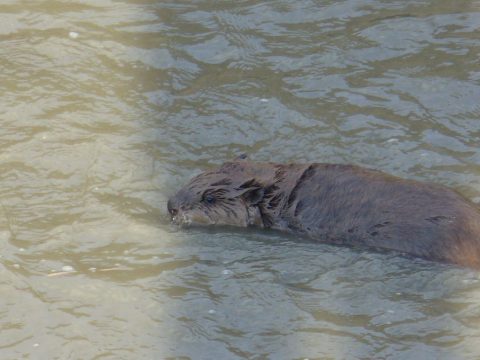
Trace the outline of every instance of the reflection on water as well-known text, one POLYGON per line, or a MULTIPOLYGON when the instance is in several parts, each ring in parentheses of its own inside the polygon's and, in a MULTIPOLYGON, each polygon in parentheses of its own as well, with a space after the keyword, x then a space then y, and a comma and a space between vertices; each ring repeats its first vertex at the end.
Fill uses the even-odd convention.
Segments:
POLYGON ((184 358, 201 359, 295 359, 314 358, 477 359, 480 355, 480 281, 479 272, 386 254, 316 244, 271 232, 172 228, 166 216, 166 198, 195 173, 247 151, 255 160, 348 162, 373 167, 401 176, 444 183, 480 203, 480 87, 479 54, 480 6, 478 2, 396 1, 331 2, 287 1, 190 2, 118 1, 49 1, 25 3, 9 0, 0 3, 0 110, 0 226, 1 358, 96 359, 184 358))

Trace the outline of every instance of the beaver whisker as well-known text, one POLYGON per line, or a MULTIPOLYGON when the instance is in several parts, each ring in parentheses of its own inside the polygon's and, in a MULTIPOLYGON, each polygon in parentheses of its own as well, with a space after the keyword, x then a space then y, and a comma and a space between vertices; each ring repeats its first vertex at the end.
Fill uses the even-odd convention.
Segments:
POLYGON ((177 215, 172 218, 172 222, 175 224, 182 226, 187 226, 191 224, 192 222, 191 218, 184 213, 180 215, 182 216, 177 215))

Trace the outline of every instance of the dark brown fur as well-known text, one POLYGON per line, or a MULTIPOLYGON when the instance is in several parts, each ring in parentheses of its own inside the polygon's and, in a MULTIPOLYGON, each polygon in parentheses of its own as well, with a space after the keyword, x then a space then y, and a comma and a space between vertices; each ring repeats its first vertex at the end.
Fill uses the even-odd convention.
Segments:
POLYGON ((335 244, 358 245, 395 250, 428 259, 442 261, 480 268, 480 213, 477 207, 452 190, 442 186, 398 178, 381 172, 349 165, 327 164, 287 164, 261 163, 240 160, 226 163, 218 169, 200 174, 168 201, 168 209, 174 222, 180 224, 216 224, 240 226, 254 225, 303 235, 318 241, 335 244))

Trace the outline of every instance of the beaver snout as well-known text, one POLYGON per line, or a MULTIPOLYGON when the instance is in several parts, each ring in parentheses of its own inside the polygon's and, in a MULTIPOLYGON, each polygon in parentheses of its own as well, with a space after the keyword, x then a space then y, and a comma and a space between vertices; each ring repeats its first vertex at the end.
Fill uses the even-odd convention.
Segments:
POLYGON ((178 213, 178 207, 173 202, 170 198, 167 203, 167 207, 168 211, 170 214, 173 219, 178 213))
POLYGON ((190 212, 191 208, 187 207, 182 203, 175 197, 167 201, 167 208, 171 218, 172 223, 178 225, 188 225, 192 223, 191 217, 192 215, 190 212))

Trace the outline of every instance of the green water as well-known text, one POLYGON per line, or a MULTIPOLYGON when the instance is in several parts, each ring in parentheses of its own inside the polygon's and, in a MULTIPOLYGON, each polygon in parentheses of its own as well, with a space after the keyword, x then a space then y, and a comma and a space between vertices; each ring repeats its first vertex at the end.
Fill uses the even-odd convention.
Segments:
POLYGON ((194 174, 246 152, 256 161, 313 161, 351 163, 372 167, 404 177, 450 185, 480 204, 480 3, 476 1, 179 1, 25 1, 3 0, 0 5, 0 353, 1 359, 479 359, 480 355, 480 278, 478 272, 399 256, 327 246, 270 232, 201 229, 179 230, 169 224, 165 200, 194 174))

